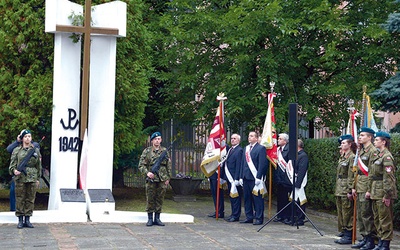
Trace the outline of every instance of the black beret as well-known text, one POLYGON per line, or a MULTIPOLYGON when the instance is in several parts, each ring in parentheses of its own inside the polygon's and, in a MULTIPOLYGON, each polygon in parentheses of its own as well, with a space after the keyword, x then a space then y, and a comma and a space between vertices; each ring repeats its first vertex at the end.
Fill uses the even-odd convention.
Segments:
POLYGON ((389 139, 391 139, 391 137, 387 132, 379 131, 375 133, 375 137, 383 137, 389 139))
POLYGON ((155 132, 151 135, 150 140, 151 141, 155 138, 162 135, 161 134, 160 132, 155 132))
POLYGON ((21 140, 23 139, 26 134, 30 134, 32 133, 28 130, 26 129, 22 131, 19 137, 21 140))
POLYGON ((373 129, 366 127, 362 127, 359 129, 359 133, 363 132, 372 133, 370 134, 375 134, 375 131, 373 129))
POLYGON ((340 143, 344 140, 350 140, 354 141, 354 139, 352 135, 348 134, 344 135, 343 135, 339 137, 338 142, 340 143))

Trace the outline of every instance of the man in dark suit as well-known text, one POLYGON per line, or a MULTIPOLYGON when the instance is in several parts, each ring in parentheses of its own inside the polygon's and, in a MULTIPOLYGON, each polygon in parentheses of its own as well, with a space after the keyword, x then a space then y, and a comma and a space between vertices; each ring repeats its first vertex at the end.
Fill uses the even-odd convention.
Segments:
POLYGON ((246 147, 243 155, 241 172, 239 181, 243 184, 244 202, 246 219, 240 223, 253 223, 253 225, 260 225, 263 223, 264 213, 264 200, 263 195, 266 194, 265 179, 267 168, 266 148, 260 145, 258 142, 259 135, 253 131, 249 133, 248 138, 249 145, 246 147))
MULTIPOLYGON (((210 186, 210 190, 212 194, 214 205, 214 209, 216 208, 217 198, 217 191, 219 191, 218 212, 218 218, 224 218, 224 194, 223 189, 218 187, 218 173, 217 171, 209 177, 210 186)), ((216 218, 216 212, 214 212, 209 214, 208 213, 208 217, 216 218)), ((223 173, 221 173, 220 176, 220 183, 222 179, 222 177, 221 179, 223 173)))
POLYGON ((243 150, 239 144, 241 139, 239 134, 232 134, 231 139, 231 146, 227 154, 227 158, 225 162, 224 161, 225 178, 227 181, 232 213, 225 221, 232 222, 239 221, 241 213, 241 201, 243 194, 243 190, 242 185, 241 187, 239 183, 239 179, 240 170, 242 162, 243 150))
POLYGON ((291 211, 291 205, 287 206, 284 210, 282 210, 289 202, 289 195, 292 190, 292 185, 290 181, 287 176, 286 169, 287 164, 289 161, 289 136, 285 133, 281 133, 278 137, 278 166, 275 171, 275 177, 277 204, 277 212, 282 211, 278 215, 274 220, 275 223, 279 221, 284 223, 290 221, 291 211))
MULTIPOLYGON (((306 206, 305 204, 307 201, 305 194, 305 187, 307 183, 307 174, 309 162, 308 156, 304 149, 304 144, 302 140, 298 139, 298 155, 297 160, 294 167, 295 171, 295 179, 294 183, 295 189, 295 199, 298 204, 300 204, 301 209, 305 212, 306 206)), ((303 226, 304 224, 305 215, 296 205, 295 213, 294 215, 297 219, 297 221, 290 221, 286 224, 292 225, 295 224, 299 226, 303 226)))

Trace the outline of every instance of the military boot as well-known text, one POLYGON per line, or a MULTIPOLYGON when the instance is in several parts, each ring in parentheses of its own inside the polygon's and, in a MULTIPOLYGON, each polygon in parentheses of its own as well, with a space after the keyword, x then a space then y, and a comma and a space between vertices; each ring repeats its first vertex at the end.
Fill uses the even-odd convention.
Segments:
POLYGON ((18 229, 22 229, 24 225, 23 220, 23 216, 18 216, 18 223, 17 227, 18 229))
POLYGON ((373 250, 380 250, 382 246, 382 241, 380 237, 378 243, 373 250))
POLYGON ((388 240, 382 240, 382 245, 380 249, 381 250, 390 250, 390 241, 388 240))
POLYGON ((371 236, 367 236, 366 243, 363 247, 360 248, 360 250, 371 250, 375 248, 375 245, 374 240, 371 236))
POLYGON ((147 221, 146 226, 153 226, 153 213, 148 213, 148 223, 147 221))
POLYGON ((348 230, 344 230, 343 237, 341 237, 341 238, 334 241, 335 243, 340 244, 351 244, 352 242, 352 232, 348 230))
POLYGON ((351 246, 351 248, 356 249, 358 249, 362 247, 366 244, 366 237, 363 237, 363 239, 357 243, 351 246))
POLYGON ((343 237, 344 235, 344 231, 342 231, 335 236, 339 237, 343 237))
POLYGON ((160 217, 160 213, 155 213, 154 225, 163 226, 165 226, 165 224, 161 222, 160 217))
POLYGON ((25 221, 23 225, 24 227, 33 228, 35 227, 31 224, 30 219, 30 217, 29 216, 25 216, 25 221))

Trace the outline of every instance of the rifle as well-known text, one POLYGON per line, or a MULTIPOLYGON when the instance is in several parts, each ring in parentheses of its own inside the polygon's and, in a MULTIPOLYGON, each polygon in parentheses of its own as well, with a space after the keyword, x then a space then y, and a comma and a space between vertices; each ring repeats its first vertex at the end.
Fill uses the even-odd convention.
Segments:
POLYGON ((39 148, 40 143, 42 142, 45 137, 44 135, 41 140, 39 142, 37 146, 34 146, 34 148, 30 149, 27 154, 17 167, 17 170, 25 175, 27 175, 26 170, 27 164, 28 162, 31 158, 33 155, 36 159, 38 156, 35 152, 36 152, 36 148, 39 148))
MULTIPOLYGON (((168 152, 171 148, 172 147, 175 140, 174 140, 166 150, 162 152, 160 156, 153 165, 150 172, 151 172, 156 175, 157 175, 160 180, 159 171, 161 166, 161 162, 165 160, 168 152)), ((152 179, 148 177, 146 177, 146 181, 154 182, 154 179, 152 179)))

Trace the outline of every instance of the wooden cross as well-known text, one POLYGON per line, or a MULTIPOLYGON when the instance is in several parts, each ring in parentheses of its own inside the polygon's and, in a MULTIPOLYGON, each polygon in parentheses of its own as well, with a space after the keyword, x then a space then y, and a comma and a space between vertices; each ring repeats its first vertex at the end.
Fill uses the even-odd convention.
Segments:
POLYGON ((83 62, 82 76, 81 89, 81 98, 80 121, 80 139, 83 140, 84 134, 87 127, 88 119, 88 110, 89 88, 90 64, 90 56, 91 34, 116 35, 118 35, 119 30, 117 29, 111 28, 91 27, 91 0, 85 0, 84 15, 84 22, 83 26, 56 25, 56 31, 63 32, 82 33, 84 37, 83 62))

